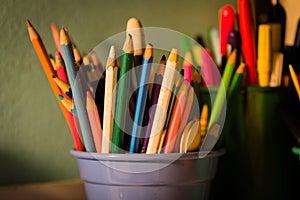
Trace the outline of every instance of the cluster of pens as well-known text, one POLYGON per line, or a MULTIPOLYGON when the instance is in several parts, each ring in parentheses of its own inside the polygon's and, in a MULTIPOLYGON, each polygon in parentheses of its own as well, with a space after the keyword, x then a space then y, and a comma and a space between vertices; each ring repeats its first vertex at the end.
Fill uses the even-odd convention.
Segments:
POLYGON ((253 10, 254 6, 250 0, 238 0, 237 3, 238 8, 237 13, 234 7, 228 4, 224 6, 220 9, 220 22, 219 30, 216 28, 212 28, 209 35, 211 39, 213 56, 221 71, 224 67, 228 54, 233 47, 241 52, 239 60, 245 60, 246 66, 246 71, 245 84, 264 87, 272 87, 289 86, 293 67, 299 67, 298 55, 300 42, 299 37, 299 23, 297 29, 294 46, 285 46, 286 18, 285 10, 278 0, 272 0, 262 12, 258 13, 253 10), (257 19, 253 16, 256 15, 257 19))

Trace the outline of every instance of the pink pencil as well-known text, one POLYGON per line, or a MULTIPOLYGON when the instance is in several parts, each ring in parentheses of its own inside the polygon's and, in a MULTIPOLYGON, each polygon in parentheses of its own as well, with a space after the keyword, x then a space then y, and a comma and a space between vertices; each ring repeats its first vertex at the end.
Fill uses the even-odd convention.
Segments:
POLYGON ((215 74, 219 72, 216 70, 216 66, 213 61, 211 53, 208 49, 203 49, 200 56, 201 56, 202 60, 202 75, 205 83, 207 87, 214 86, 218 86, 220 82, 219 74, 215 74))
POLYGON ((89 91, 87 91, 87 95, 86 106, 89 120, 93 136, 94 142, 96 147, 96 151, 99 153, 101 153, 102 145, 102 131, 101 124, 97 107, 94 100, 89 91))
POLYGON ((192 55, 190 51, 188 50, 187 50, 185 55, 183 63, 184 75, 184 79, 185 79, 189 82, 187 83, 191 83, 192 75, 192 67, 193 69, 192 60, 192 55))

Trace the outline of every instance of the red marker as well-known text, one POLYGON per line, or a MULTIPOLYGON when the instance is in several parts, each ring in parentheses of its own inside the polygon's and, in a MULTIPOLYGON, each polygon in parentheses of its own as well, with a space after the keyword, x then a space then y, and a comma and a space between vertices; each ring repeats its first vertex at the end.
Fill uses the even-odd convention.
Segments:
POLYGON ((257 67, 256 48, 255 37, 253 20, 252 15, 252 10, 250 2, 250 0, 238 0, 238 11, 239 21, 240 31, 242 42, 242 52, 246 63, 247 69, 247 81, 249 85, 257 85, 258 82, 257 77, 257 67))
POLYGON ((236 17, 234 8, 230 5, 225 5, 222 9, 221 7, 220 20, 220 48, 221 54, 222 56, 226 56, 226 49, 227 39, 230 31, 234 29, 235 25, 235 17, 236 17))

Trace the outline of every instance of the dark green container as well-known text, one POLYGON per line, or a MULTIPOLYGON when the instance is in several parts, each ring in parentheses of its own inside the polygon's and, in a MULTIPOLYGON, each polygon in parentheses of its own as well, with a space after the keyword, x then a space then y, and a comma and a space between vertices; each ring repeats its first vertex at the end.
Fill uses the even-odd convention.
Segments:
POLYGON ((299 193, 300 170, 296 156, 290 151, 295 141, 284 119, 283 112, 286 107, 294 103, 295 95, 288 88, 252 87, 246 87, 229 102, 225 124, 222 133, 222 139, 218 145, 225 147, 226 153, 219 161, 216 179, 213 181, 211 199, 223 199, 225 198, 234 199, 294 199, 299 193))

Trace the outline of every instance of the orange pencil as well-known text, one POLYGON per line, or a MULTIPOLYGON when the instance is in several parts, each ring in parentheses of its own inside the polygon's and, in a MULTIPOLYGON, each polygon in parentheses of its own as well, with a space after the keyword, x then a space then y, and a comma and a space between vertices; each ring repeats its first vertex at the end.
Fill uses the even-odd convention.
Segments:
POLYGON ((90 124, 94 141, 97 153, 101 153, 102 145, 102 131, 101 124, 97 107, 93 98, 89 91, 87 91, 87 95, 86 106, 90 124))
POLYGON ((60 38, 60 32, 58 27, 55 23, 51 23, 50 28, 51 26, 52 35, 55 45, 57 49, 57 52, 58 50, 61 54, 60 38))
POLYGON ((186 102, 186 98, 187 96, 189 83, 188 80, 184 80, 181 86, 176 99, 174 107, 172 112, 172 116, 170 122, 167 132, 164 150, 164 153, 172 153, 175 145, 177 134, 177 132, 179 129, 183 115, 186 102))
POLYGON ((181 137, 184 129, 187 123, 189 117, 193 102, 194 98, 194 91, 193 87, 190 87, 189 90, 186 102, 184 109, 183 117, 182 117, 179 129, 177 133, 176 139, 176 143, 174 149, 175 152, 179 152, 180 144, 181 137))
MULTIPOLYGON (((59 93, 60 95, 60 90, 59 88, 52 78, 52 76, 56 74, 55 73, 45 47, 39 35, 32 25, 29 20, 26 20, 26 22, 30 38, 30 39, 38 57, 46 75, 55 96, 56 97, 59 93)), ((70 126, 70 122, 68 116, 68 112, 65 107, 64 107, 60 101, 58 101, 58 103, 61 109, 69 127, 71 128, 70 126)))

